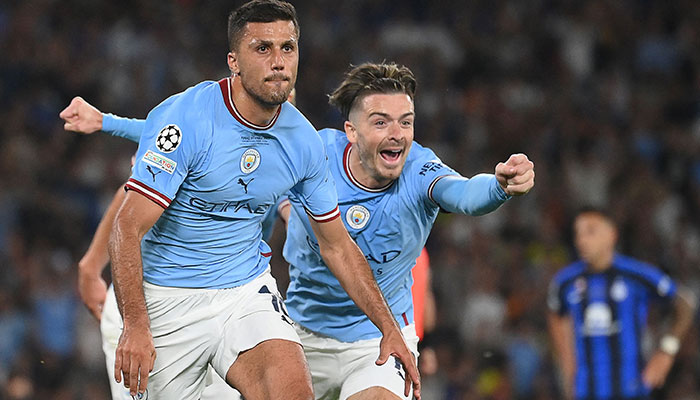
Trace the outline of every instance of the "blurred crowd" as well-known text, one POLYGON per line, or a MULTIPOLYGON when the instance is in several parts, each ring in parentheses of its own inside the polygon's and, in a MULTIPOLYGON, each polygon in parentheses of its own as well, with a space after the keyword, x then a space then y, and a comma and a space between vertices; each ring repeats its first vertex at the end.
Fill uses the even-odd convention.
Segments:
MULTIPOLYGON (((571 244, 571 221, 574 211, 585 204, 608 208, 621 228, 620 251, 658 265, 700 295, 700 8, 696 0, 505 1, 354 0, 342 1, 295 1, 301 25, 298 106, 316 127, 342 127, 342 117, 327 104, 327 97, 350 64, 385 60, 407 65, 418 75, 416 141, 433 148, 441 159, 466 176, 493 171, 494 166, 514 152, 525 152, 536 164, 536 187, 528 196, 512 200, 492 214, 480 218, 441 214, 428 241, 438 313, 437 327, 425 340, 437 353, 438 369, 424 374, 424 399, 448 400, 559 399, 561 390, 545 326, 547 284, 554 273, 576 257, 571 244)), ((142 118, 164 98, 205 79, 226 77, 226 17, 241 2, 193 0, 151 1, 57 0, 8 0, 0 3, 0 399, 107 399, 109 393, 97 324, 82 306, 76 291, 76 267, 113 192, 127 179, 134 143, 104 135, 82 136, 64 132, 57 113, 79 94, 102 110, 142 118)), ((659 397, 676 400, 700 399, 700 333, 695 324, 659 397)), ((646 346, 651 351, 662 326, 654 323, 646 346)), ((652 322, 658 321, 664 309, 651 314, 652 322)), ((275 263, 283 263, 277 250, 275 263)))

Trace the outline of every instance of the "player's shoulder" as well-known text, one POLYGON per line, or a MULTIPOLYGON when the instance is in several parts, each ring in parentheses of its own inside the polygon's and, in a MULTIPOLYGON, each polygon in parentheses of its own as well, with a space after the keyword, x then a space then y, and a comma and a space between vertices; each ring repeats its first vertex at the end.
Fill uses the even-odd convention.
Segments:
POLYGON ((281 109, 275 127, 276 131, 293 140, 302 140, 308 136, 315 139, 318 135, 314 126, 296 107, 289 102, 286 102, 281 105, 281 109))
POLYGON ((409 154, 407 158, 406 163, 423 163, 431 161, 440 163, 442 162, 437 156, 432 149, 426 147, 415 141, 413 141, 409 154))
POLYGON ((173 95, 164 100, 149 113, 148 118, 152 119, 156 118, 176 120, 182 123, 188 123, 195 124, 202 121, 202 115, 211 112, 211 107, 209 107, 212 97, 218 87, 218 83, 211 81, 205 81, 193 86, 192 86, 181 92, 173 95))
POLYGON ((336 149, 341 152, 343 152, 349 143, 346 134, 342 131, 332 128, 324 128, 320 130, 319 129, 318 133, 321 140, 325 147, 330 151, 330 149, 336 149))
POLYGON ((406 160, 402 174, 402 179, 411 179, 414 177, 425 176, 427 171, 434 171, 434 173, 426 175, 434 177, 441 175, 455 173, 438 157, 432 149, 426 147, 415 141, 414 140, 406 160), (445 171, 444 173, 440 171, 445 171))
POLYGON ((632 257, 620 254, 616 254, 613 263, 615 268, 623 273, 630 274, 652 279, 664 274, 664 272, 659 268, 649 263, 636 259, 632 257))
POLYGON ((554 275, 552 279, 552 283, 559 286, 562 286, 583 275, 586 267, 583 261, 579 260, 567 265, 561 269, 554 275))

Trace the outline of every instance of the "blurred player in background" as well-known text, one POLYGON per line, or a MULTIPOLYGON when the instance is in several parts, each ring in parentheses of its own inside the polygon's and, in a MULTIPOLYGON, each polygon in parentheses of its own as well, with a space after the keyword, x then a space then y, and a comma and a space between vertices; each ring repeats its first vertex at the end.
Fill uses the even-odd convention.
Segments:
MULTIPOLYGON (((416 353, 418 340, 414 323, 411 270, 414 266, 440 208, 453 212, 478 215, 495 210, 511 196, 526 194, 534 184, 534 167, 524 154, 512 155, 506 163, 498 163, 493 174, 479 174, 470 179, 464 178, 441 162, 432 151, 413 142, 415 78, 409 69, 392 64, 363 64, 351 70, 344 81, 331 97, 331 102, 339 108, 346 119, 345 132, 329 129, 320 131, 329 157, 331 173, 335 179, 343 221, 372 267, 375 277, 416 353)), ((285 258, 290 264, 290 285, 287 292, 287 304, 291 316, 299 324, 298 329, 312 373, 315 394, 318 399, 389 399, 404 398, 401 365, 376 365, 377 349, 381 334, 353 303, 320 257, 317 239, 308 223, 300 200, 292 194, 289 202, 279 205, 280 215, 289 223, 284 252, 285 258)))
POLYGON ((378 363, 385 363, 391 355, 406 368, 406 394, 413 381, 415 397, 420 397, 418 374, 408 347, 361 253, 338 220, 337 196, 330 178, 322 145, 312 125, 286 100, 295 83, 298 60, 298 25, 294 8, 286 2, 256 0, 239 7, 229 18, 230 52, 227 57, 232 78, 202 83, 166 100, 148 114, 125 199, 116 215, 109 246, 117 301, 124 323, 116 353, 114 374, 117 381, 123 379, 132 396, 150 389, 152 398, 200 398, 208 365, 249 398, 312 398, 310 378, 298 336, 287 317, 268 266, 269 248, 261 239, 261 222, 266 211, 275 204, 278 196, 290 190, 301 198, 323 250, 323 256, 361 308, 367 312, 383 333, 378 363))
POLYGON ((578 213, 574 223, 575 243, 580 259, 562 270, 553 278, 549 291, 549 329, 563 376, 566 399, 647 399, 651 389, 663 385, 685 334, 691 324, 696 301, 692 293, 676 285, 670 277, 655 267, 615 252, 618 231, 611 217, 601 210, 589 208, 578 213), (661 338, 658 348, 645 365, 642 349, 642 336, 645 329, 648 306, 654 300, 666 300, 672 304, 674 317, 666 334, 661 338))

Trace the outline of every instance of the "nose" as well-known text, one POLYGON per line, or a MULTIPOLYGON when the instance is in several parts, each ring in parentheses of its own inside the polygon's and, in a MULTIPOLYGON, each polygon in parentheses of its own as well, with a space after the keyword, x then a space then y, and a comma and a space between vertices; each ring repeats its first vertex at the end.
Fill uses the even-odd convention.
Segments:
POLYGON ((389 139, 392 139, 398 141, 402 138, 403 134, 402 130, 400 126, 400 122, 396 121, 395 121, 390 124, 388 131, 388 135, 389 139))
POLYGON ((281 50, 280 49, 276 49, 272 51, 271 60, 271 66, 272 70, 279 71, 283 70, 285 65, 284 58, 281 50))

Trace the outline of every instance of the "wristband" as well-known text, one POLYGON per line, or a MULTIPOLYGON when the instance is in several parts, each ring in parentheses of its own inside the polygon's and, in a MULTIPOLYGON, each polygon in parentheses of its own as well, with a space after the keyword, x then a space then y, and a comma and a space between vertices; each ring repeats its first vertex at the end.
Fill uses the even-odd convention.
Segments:
POLYGON ((680 340, 676 337, 672 335, 668 334, 662 337, 660 341, 660 350, 665 353, 671 356, 675 356, 678 352, 680 348, 680 340))

